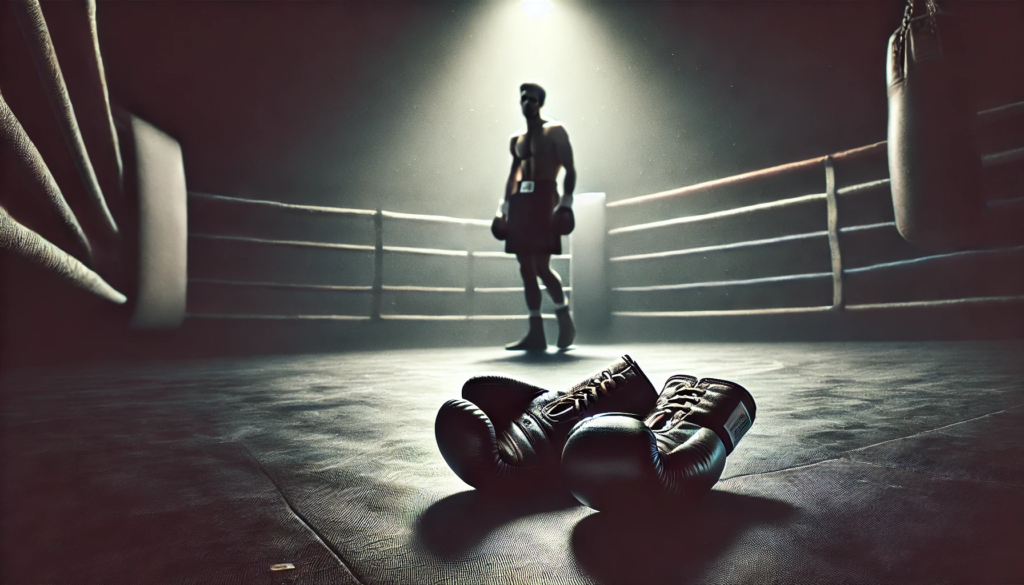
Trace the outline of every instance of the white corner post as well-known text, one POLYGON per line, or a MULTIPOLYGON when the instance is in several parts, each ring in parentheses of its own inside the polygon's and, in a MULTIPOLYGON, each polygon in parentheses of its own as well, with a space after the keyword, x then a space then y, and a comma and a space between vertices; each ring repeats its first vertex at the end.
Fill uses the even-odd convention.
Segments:
POLYGON ((133 328, 160 329, 177 327, 184 318, 187 280, 187 238, 186 187, 181 147, 176 140, 151 124, 135 116, 130 116, 137 168, 138 226, 138 282, 134 310, 130 323, 133 328))
POLYGON ((582 341, 597 341, 603 338, 609 322, 609 293, 606 275, 607 263, 605 242, 607 233, 605 215, 606 193, 583 193, 574 196, 575 228, 569 239, 571 256, 570 279, 571 288, 570 301, 579 336, 582 341))

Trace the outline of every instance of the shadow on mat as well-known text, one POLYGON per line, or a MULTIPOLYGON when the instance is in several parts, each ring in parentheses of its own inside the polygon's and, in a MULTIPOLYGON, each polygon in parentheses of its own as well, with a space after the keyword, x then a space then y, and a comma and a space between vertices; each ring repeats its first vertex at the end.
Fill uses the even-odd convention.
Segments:
POLYGON ((485 359, 477 361, 476 363, 515 363, 538 364, 562 364, 583 361, 590 359, 596 359, 592 356, 580 355, 574 354, 572 349, 567 350, 547 351, 510 352, 502 357, 485 359))
POLYGON ((451 495, 433 504, 420 515, 416 522, 415 531, 417 539, 433 554, 443 557, 461 555, 479 544, 492 532, 503 525, 523 517, 575 507, 580 505, 567 491, 541 494, 534 497, 510 500, 484 494, 475 489, 451 495))
POLYGON ((618 516, 598 512, 583 519, 574 527, 571 539, 573 553, 583 570, 603 584, 650 583, 686 583, 700 578, 705 570, 705 565, 726 550, 734 539, 754 524, 777 523, 791 516, 795 509, 789 504, 770 499, 716 491, 712 491, 700 500, 673 510, 666 509, 635 516, 618 516))

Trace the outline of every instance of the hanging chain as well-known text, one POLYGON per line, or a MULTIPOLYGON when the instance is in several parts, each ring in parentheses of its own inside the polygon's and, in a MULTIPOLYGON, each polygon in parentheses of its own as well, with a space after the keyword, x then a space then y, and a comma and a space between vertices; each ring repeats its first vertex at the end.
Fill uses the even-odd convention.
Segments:
MULTIPOLYGON (((908 0, 904 13, 902 21, 897 33, 894 50, 897 63, 902 67, 904 63, 907 42, 907 38, 911 30, 911 21, 913 20, 914 4, 914 0, 908 0)), ((931 34, 937 34, 937 23, 938 5, 936 0, 925 0, 925 7, 929 24, 929 29, 931 34)))
POLYGON ((934 35, 937 31, 936 16, 938 12, 938 6, 936 0, 926 0, 926 7, 930 28, 930 32, 934 35))
POLYGON ((910 23, 913 16, 914 4, 914 0, 908 0, 907 6, 905 8, 904 14, 900 28, 900 42, 902 43, 910 29, 910 23))
POLYGON ((909 32, 914 6, 914 0, 908 0, 902 21, 897 33, 894 49, 896 59, 894 60, 902 70, 905 60, 906 39, 909 32))

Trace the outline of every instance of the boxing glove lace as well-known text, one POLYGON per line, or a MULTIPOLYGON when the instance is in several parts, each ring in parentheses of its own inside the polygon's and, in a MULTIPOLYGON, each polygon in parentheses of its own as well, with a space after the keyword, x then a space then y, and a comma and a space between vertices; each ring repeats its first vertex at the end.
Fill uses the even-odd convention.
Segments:
POLYGON ((723 471, 726 459, 755 420, 756 405, 749 392, 739 384, 707 377, 699 382, 693 376, 675 375, 669 378, 655 408, 644 418, 615 413, 604 414, 587 418, 574 427, 567 438, 562 457, 562 471, 567 487, 581 503, 598 510, 634 510, 659 505, 706 492, 717 482, 723 471))
POLYGON ((435 422, 435 435, 440 452, 451 469, 467 484, 482 490, 520 490, 544 486, 559 479, 559 465, 566 436, 575 424, 587 416, 612 411, 639 415, 650 411, 657 399, 657 392, 638 365, 627 355, 566 391, 551 391, 514 379, 498 376, 482 376, 469 379, 463 386, 461 399, 448 400, 441 408, 435 422))

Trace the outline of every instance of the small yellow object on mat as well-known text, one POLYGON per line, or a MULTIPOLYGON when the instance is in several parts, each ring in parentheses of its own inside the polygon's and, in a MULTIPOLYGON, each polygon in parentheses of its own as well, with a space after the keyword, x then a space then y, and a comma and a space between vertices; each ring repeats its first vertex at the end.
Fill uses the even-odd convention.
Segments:
POLYGON ((294 564, 290 563, 282 563, 273 565, 270 569, 272 571, 277 571, 290 570, 295 569, 294 564))

